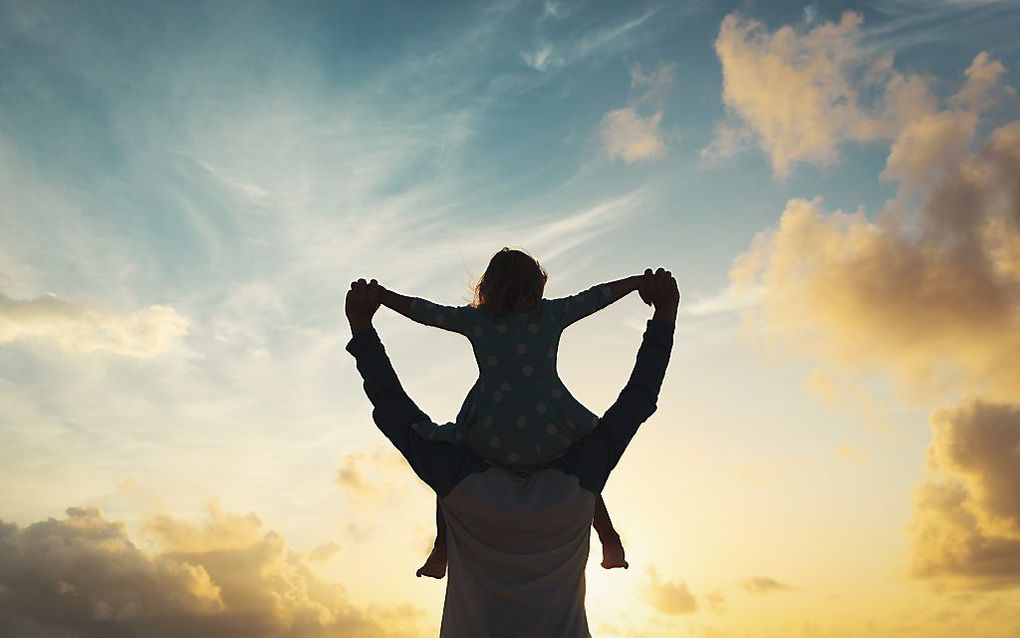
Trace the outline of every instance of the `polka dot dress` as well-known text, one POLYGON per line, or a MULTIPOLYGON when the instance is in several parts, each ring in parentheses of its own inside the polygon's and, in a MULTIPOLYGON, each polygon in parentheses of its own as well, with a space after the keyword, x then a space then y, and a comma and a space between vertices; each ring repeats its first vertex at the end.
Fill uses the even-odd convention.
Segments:
POLYGON ((540 311, 532 315, 522 314, 492 319, 484 310, 467 306, 445 307, 418 298, 412 301, 411 316, 418 322, 462 334, 471 341, 480 375, 469 392, 455 421, 443 424, 420 421, 412 424, 412 430, 427 440, 469 445, 480 456, 498 464, 523 467, 543 464, 560 456, 573 444, 598 427, 598 417, 574 398, 559 378, 556 369, 556 358, 560 335, 565 327, 611 303, 612 295, 609 286, 600 285, 573 296, 542 301, 540 311))

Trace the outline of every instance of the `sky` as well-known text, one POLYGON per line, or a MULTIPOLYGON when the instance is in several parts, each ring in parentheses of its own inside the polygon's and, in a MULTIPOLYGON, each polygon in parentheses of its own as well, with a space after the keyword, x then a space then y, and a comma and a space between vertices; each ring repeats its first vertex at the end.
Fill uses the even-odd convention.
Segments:
MULTIPOLYGON (((656 413, 637 436, 603 493, 632 567, 602 571, 594 539, 586 600, 595 636, 701 637, 1014 636, 1020 634, 1020 134, 1020 7, 986 0, 877 0, 862 3, 513 1, 482 3, 273 2, 0 2, 0 633, 29 636, 436 636, 445 583, 413 577, 432 542, 434 499, 374 427, 347 344, 342 295, 356 277, 448 305, 465 304, 490 255, 507 245, 529 250, 549 272, 546 296, 557 297, 659 266, 673 270, 683 291, 673 356, 656 413)), ((649 309, 633 294, 564 332, 558 370, 574 395, 596 412, 608 407, 627 378, 649 309)), ((375 323, 410 395, 437 421, 452 419, 477 373, 466 341, 381 309, 375 323)))

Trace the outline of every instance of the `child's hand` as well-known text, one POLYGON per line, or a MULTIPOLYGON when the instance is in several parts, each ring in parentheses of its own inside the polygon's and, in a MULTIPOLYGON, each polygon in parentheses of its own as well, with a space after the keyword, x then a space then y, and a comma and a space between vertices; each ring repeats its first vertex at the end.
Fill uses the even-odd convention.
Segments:
POLYGON ((649 295, 651 291, 650 287, 651 287, 654 275, 652 270, 650 268, 645 270, 641 278, 638 289, 639 295, 642 301, 648 305, 652 305, 652 301, 649 295))

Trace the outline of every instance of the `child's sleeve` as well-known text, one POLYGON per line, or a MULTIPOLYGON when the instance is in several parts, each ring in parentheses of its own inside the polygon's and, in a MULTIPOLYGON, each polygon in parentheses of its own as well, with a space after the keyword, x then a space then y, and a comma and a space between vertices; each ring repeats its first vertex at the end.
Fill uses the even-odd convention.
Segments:
POLYGON ((409 305, 409 317, 416 322, 454 332, 467 336, 475 325, 477 309, 469 306, 462 306, 456 307, 440 305, 421 298, 412 298, 409 305))
POLYGON ((608 284, 598 284, 582 292, 570 296, 548 300, 551 315, 558 320, 564 328, 579 320, 604 308, 614 300, 612 290, 608 284))

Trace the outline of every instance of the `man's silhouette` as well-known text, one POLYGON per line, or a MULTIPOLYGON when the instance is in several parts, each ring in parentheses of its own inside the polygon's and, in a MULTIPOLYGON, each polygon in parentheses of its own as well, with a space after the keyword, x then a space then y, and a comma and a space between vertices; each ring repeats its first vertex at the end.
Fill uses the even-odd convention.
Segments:
POLYGON ((661 267, 656 273, 646 272, 642 293, 656 308, 647 325, 631 376, 615 402, 601 418, 599 427, 546 467, 526 474, 490 464, 464 446, 425 440, 412 431, 411 423, 428 418, 404 392, 371 320, 379 305, 379 285, 361 280, 352 283, 346 299, 346 310, 353 336, 346 348, 355 358, 378 427, 406 459, 415 473, 436 492, 447 523, 449 565, 446 596, 440 633, 442 637, 513 636, 589 637, 584 603, 586 566, 594 502, 638 427, 652 415, 670 356, 679 297, 676 280, 661 267))

